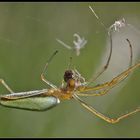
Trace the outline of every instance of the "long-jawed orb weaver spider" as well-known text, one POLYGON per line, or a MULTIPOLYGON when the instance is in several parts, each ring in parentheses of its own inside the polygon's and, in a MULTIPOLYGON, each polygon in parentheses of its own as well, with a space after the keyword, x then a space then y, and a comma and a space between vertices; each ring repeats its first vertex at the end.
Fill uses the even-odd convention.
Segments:
POLYGON ((67 100, 74 99, 77 101, 85 108, 94 115, 95 115, 109 123, 116 123, 125 118, 135 113, 140 111, 140 107, 136 108, 136 109, 117 118, 110 118, 97 111, 97 110, 90 105, 83 101, 79 96, 101 96, 106 94, 115 86, 121 82, 128 77, 130 73, 134 71, 136 68, 140 67, 140 62, 134 65, 132 65, 133 52, 132 51, 132 46, 129 40, 127 38, 126 41, 128 42, 130 49, 130 64, 129 68, 124 71, 110 81, 96 86, 89 86, 92 82, 96 80, 108 67, 111 58, 112 52, 112 34, 110 30, 108 33, 110 40, 110 51, 109 56, 105 65, 100 73, 94 78, 92 78, 86 82, 85 80, 76 69, 67 69, 64 74, 64 79, 62 82, 61 88, 56 86, 50 82, 45 78, 45 73, 47 69, 49 64, 58 51, 55 51, 46 64, 42 73, 41 76, 42 81, 43 81, 51 87, 50 89, 46 89, 30 91, 14 93, 13 91, 6 83, 3 79, 0 79, 0 83, 12 94, 2 95, 0 95, 0 104, 3 106, 14 108, 29 110, 36 111, 44 111, 49 109, 55 106, 59 103, 60 103, 60 100, 67 100), (65 81, 65 86, 64 84, 65 81), (90 92, 92 91, 93 93, 90 92))
MULTIPOLYGON (((52 88, 46 89, 38 90, 23 92, 14 93, 12 89, 7 85, 3 79, 0 80, 1 84, 5 86, 5 87, 11 94, 4 95, 0 95, 0 104, 3 106, 14 108, 29 110, 40 111, 44 111, 49 109, 55 106, 59 103, 60 103, 60 100, 67 100, 74 99, 77 101, 85 108, 93 114, 110 123, 116 123, 125 118, 139 111, 140 111, 140 107, 136 108, 135 110, 121 116, 117 118, 110 118, 97 111, 96 109, 89 105, 81 99, 80 98, 79 96, 101 96, 107 94, 110 89, 111 89, 122 81, 126 78, 127 78, 129 74, 135 70, 136 68, 140 67, 140 62, 132 66, 132 46, 129 40, 127 38, 127 42, 128 42, 131 49, 130 62, 131 66, 120 74, 112 79, 111 81, 95 86, 89 86, 87 85, 91 83, 90 82, 86 82, 85 80, 76 69, 67 69, 64 74, 64 81, 61 83, 65 82, 66 84, 67 85, 62 84, 61 88, 60 86, 59 88, 50 82, 45 78, 45 71, 46 71, 49 64, 52 59, 56 54, 59 51, 55 51, 46 64, 43 71, 41 75, 41 79, 52 88), (93 91, 93 93, 86 93, 90 91, 93 91)), ((104 68, 105 68, 108 63, 109 63, 111 56, 109 55, 107 63, 104 68)), ((99 73, 97 77, 98 77, 102 74, 99 73)), ((112 38, 110 41, 112 42, 112 38)))

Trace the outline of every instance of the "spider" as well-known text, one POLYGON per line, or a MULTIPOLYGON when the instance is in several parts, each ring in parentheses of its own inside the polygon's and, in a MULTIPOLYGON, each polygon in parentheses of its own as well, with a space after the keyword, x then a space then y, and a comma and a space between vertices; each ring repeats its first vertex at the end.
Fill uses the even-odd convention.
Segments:
POLYGON ((109 123, 113 124, 118 122, 123 119, 139 111, 140 111, 140 107, 139 107, 132 111, 117 118, 110 118, 104 115, 98 111, 90 105, 89 105, 79 97, 82 96, 101 96, 106 94, 115 86, 128 77, 130 73, 134 71, 136 68, 140 67, 140 62, 134 65, 132 65, 132 46, 129 40, 127 39, 126 39, 129 45, 131 54, 130 57, 130 66, 124 71, 112 79, 111 81, 103 83, 99 85, 95 86, 89 86, 90 82, 91 83, 99 77, 108 67, 111 58, 112 50, 112 37, 110 33, 110 45, 111 47, 109 56, 106 65, 104 66, 102 71, 97 75, 95 79, 91 79, 87 82, 76 69, 72 69, 68 68, 64 73, 64 79, 61 86, 59 87, 56 86, 50 82, 45 78, 45 73, 47 69, 49 64, 54 57, 57 53, 59 51, 55 51, 51 57, 50 57, 45 66, 42 73, 41 74, 41 78, 46 84, 50 86, 50 89, 35 90, 31 91, 21 92, 15 93, 6 83, 3 79, 0 79, 0 83, 10 92, 10 94, 2 95, 0 95, 0 104, 3 106, 14 108, 29 110, 34 111, 44 111, 49 109, 55 106, 60 103, 60 100, 69 100, 74 99, 79 102, 82 106, 94 115, 95 115, 109 123), (88 93, 92 91, 94 93, 88 93))
MULTIPOLYGON (((60 87, 58 87, 53 84, 45 78, 45 73, 47 69, 49 64, 57 53, 59 51, 55 51, 49 59, 46 64, 41 75, 41 80, 51 87, 48 89, 37 90, 21 92, 15 93, 6 83, 3 79, 0 79, 0 83, 10 92, 10 94, 2 95, 0 95, 0 104, 3 106, 13 108, 28 110, 35 111, 44 111, 54 107, 61 102, 59 101, 62 100, 69 100, 74 99, 80 103, 83 107, 93 114, 109 123, 113 124, 119 122, 119 121, 132 115, 135 113, 140 111, 140 107, 138 107, 134 110, 119 117, 115 118, 110 118, 104 115, 88 104, 79 97, 82 96, 99 96, 106 95, 111 89, 124 80, 128 77, 130 73, 134 71, 136 68, 140 67, 140 62, 136 63, 137 64, 132 65, 132 61, 133 55, 131 42, 127 38, 126 40, 128 43, 130 50, 130 64, 128 68, 124 71, 115 77, 110 81, 100 84, 96 86, 88 86, 92 83, 96 81, 96 79, 102 75, 108 67, 111 59, 112 51, 112 31, 113 29, 118 30, 126 24, 121 20, 116 22, 111 26, 110 26, 109 30, 107 29, 93 9, 90 5, 89 7, 94 15, 98 20, 104 28, 104 29, 108 31, 108 35, 110 40, 110 50, 109 55, 107 61, 102 70, 98 73, 96 77, 93 77, 87 81, 86 81, 84 77, 82 77, 80 73, 75 69, 70 68, 70 63, 68 68, 64 73, 63 79, 62 83, 60 87)), ((70 56, 70 60, 72 59, 70 56)))

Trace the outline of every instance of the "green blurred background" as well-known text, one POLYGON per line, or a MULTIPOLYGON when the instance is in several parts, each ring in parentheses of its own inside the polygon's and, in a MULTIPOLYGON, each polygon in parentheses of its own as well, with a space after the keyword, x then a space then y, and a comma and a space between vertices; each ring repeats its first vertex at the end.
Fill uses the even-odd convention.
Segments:
MULTIPOLYGON (((88 40, 88 42, 85 48, 81 50, 80 56, 73 55, 73 64, 82 74, 88 80, 96 70, 100 63, 102 55, 104 54, 107 37, 107 34, 103 28, 89 9, 88 5, 94 6, 94 10, 98 13, 105 25, 108 27, 121 17, 125 17, 129 19, 135 19, 138 21, 129 20, 133 25, 139 29, 140 19, 139 21, 140 13, 140 3, 118 3, 120 2, 106 3, 101 2, 89 3, 86 2, 76 3, 69 2, 65 3, 47 2, 45 3, 0 3, 0 77, 4 79, 12 89, 16 92, 32 90, 45 88, 49 88, 45 83, 41 81, 40 76, 41 73, 47 60, 55 50, 59 50, 59 52, 55 57, 49 67, 46 76, 51 82, 58 86, 60 85, 65 71, 69 63, 70 51, 57 42, 56 37, 62 40, 66 43, 72 46, 73 34, 76 33, 88 40)), ((116 124, 110 124, 91 114, 73 99, 68 101, 62 101, 57 107, 45 112, 36 112, 0 107, 0 137, 140 137, 140 112, 116 124)), ((101 112, 111 117, 116 117, 139 106, 140 92, 139 81, 140 83, 140 75, 139 70, 136 70, 127 82, 124 87, 119 86, 121 90, 114 95, 112 94, 100 97, 91 97, 85 100, 91 104, 101 112), (110 102, 110 98, 113 98, 113 102, 110 102)), ((4 94, 8 93, 3 86, 0 86, 0 93, 4 94)), ((140 56, 140 51, 138 56, 140 56)))

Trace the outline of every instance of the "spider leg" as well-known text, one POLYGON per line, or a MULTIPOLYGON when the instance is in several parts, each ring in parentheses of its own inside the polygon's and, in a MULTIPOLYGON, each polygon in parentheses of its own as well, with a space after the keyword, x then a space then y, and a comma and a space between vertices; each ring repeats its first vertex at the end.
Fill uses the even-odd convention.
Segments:
POLYGON ((97 96, 106 94, 109 90, 115 86, 128 77, 129 74, 137 68, 140 67, 140 62, 138 62, 138 63, 132 66, 120 74, 114 78, 109 82, 107 82, 98 86, 93 87, 81 86, 77 88, 78 93, 76 94, 79 95, 84 96, 88 96, 88 94, 82 93, 80 92, 95 91, 103 90, 103 92, 99 92, 99 94, 91 94, 91 96, 97 96))
POLYGON ((93 82, 99 77, 101 76, 99 75, 101 75, 105 72, 109 65, 111 59, 112 53, 112 47, 113 49, 112 40, 112 36, 111 32, 108 32, 108 34, 110 41, 110 52, 106 63, 102 69, 97 75, 98 76, 94 77, 92 75, 92 77, 87 83, 89 84, 93 82))
POLYGON ((128 42, 130 49, 130 60, 129 65, 131 68, 132 64, 133 56, 133 52, 131 43, 129 39, 126 39, 127 43, 128 42))
POLYGON ((62 80, 61 83, 61 88, 65 87, 64 86, 64 80, 62 80))
POLYGON ((93 114, 104 120, 109 123, 112 123, 113 124, 118 122, 123 119, 128 117, 129 116, 134 114, 135 113, 140 111, 140 107, 139 107, 134 110, 119 117, 115 118, 110 118, 97 111, 96 109, 86 103, 82 100, 76 95, 74 93, 73 98, 76 100, 84 107, 93 114))
POLYGON ((3 79, 0 79, 0 83, 11 93, 15 93, 13 91, 6 83, 3 79))
MULTIPOLYGON (((109 65, 112 53, 112 47, 113 49, 112 42, 112 36, 111 32, 108 32, 108 34, 110 38, 110 51, 109 56, 107 60, 107 62, 101 71, 95 78, 91 78, 87 83, 89 84, 93 82, 102 74, 103 74, 108 67, 109 65)), ((130 58, 129 67, 133 66, 132 65, 133 53, 133 52, 131 43, 129 39, 126 39, 127 43, 128 42, 130 49, 130 58)))
POLYGON ((93 93, 78 93, 77 91, 76 95, 81 96, 87 96, 85 97, 90 96, 101 96, 107 94, 110 89, 106 89, 102 91, 97 91, 96 93, 96 91, 93 93))
POLYGON ((81 82, 84 83, 85 83, 85 78, 79 73, 77 69, 74 68, 74 71, 77 76, 78 76, 78 80, 79 78, 81 82))
POLYGON ((42 73, 41 74, 41 80, 43 81, 51 87, 57 89, 57 87, 46 79, 45 77, 45 73, 49 64, 52 59, 56 54, 58 51, 55 51, 48 61, 47 62, 44 68, 42 73))

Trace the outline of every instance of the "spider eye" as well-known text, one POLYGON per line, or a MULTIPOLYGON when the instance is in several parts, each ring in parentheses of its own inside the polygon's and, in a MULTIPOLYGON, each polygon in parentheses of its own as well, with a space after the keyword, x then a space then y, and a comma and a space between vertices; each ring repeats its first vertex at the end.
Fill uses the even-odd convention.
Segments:
POLYGON ((72 70, 66 70, 64 76, 64 81, 67 82, 68 82, 68 80, 73 78, 73 74, 72 70))

